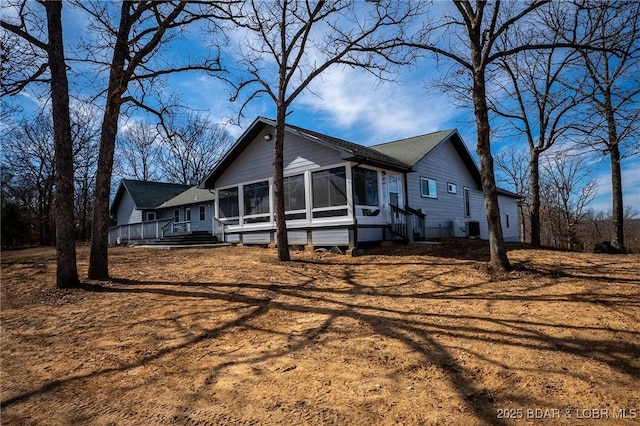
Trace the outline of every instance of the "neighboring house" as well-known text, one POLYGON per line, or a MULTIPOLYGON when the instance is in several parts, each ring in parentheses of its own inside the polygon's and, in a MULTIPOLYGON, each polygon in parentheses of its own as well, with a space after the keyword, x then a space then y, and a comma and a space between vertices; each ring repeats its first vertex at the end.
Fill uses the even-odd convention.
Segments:
MULTIPOLYGON (((356 144, 287 124, 284 147, 284 186, 288 236, 291 245, 356 247, 361 244, 398 239, 408 241, 433 237, 474 236, 486 239, 488 235, 478 169, 456 130, 444 131, 369 147, 356 144)), ((215 190, 214 231, 228 243, 269 244, 275 242, 275 229, 273 191, 273 138, 275 121, 260 117, 255 120, 202 183, 199 187, 215 190)), ((500 203, 505 240, 518 240, 517 195, 500 190, 500 203)))
POLYGON ((200 189, 193 185, 189 185, 122 179, 110 209, 116 223, 109 231, 109 244, 113 245, 131 240, 142 240, 155 239, 172 234, 186 234, 197 231, 212 232, 213 207, 214 195, 210 190, 200 189))

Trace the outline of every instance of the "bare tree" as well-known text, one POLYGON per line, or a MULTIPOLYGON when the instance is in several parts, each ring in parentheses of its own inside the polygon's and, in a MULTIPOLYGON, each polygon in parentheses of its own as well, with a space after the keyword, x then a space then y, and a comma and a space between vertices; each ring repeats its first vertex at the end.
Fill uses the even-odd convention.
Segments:
POLYGON ((600 49, 579 49, 587 82, 585 86, 573 87, 584 96, 590 107, 584 111, 580 125, 575 125, 576 129, 584 135, 585 146, 603 154, 609 156, 611 168, 613 232, 611 239, 613 246, 624 253, 624 218, 621 163, 626 156, 636 155, 640 154, 640 78, 640 2, 612 2, 585 0, 581 3, 580 20, 594 34, 592 44, 600 49))
POLYGON ((233 142, 233 139, 223 127, 211 122, 210 118, 201 114, 185 112, 181 114, 170 114, 162 123, 160 134, 162 150, 161 154, 163 175, 170 181, 178 183, 186 183, 192 180, 201 181, 209 171, 213 168, 233 142))
POLYGON ((99 124, 96 119, 95 112, 86 104, 76 104, 71 109, 71 116, 74 164, 75 198, 75 204, 77 231, 77 237, 84 242, 90 238, 90 218, 93 207, 93 193, 98 155, 99 124))
MULTIPOLYGON (((74 218, 73 151, 71 136, 71 123, 69 109, 69 88, 67 76, 67 65, 65 60, 62 24, 62 2, 50 1, 42 1, 46 16, 46 42, 41 40, 45 34, 37 17, 28 11, 29 5, 25 2, 19 5, 19 13, 16 22, 0 21, 0 27, 21 39, 18 45, 25 48, 36 62, 22 69, 25 59, 20 53, 11 56, 10 61, 15 60, 7 69, 14 70, 6 74, 18 76, 1 86, 2 94, 16 94, 23 90, 28 84, 41 81, 48 81, 50 85, 56 170, 55 180, 56 194, 56 241, 57 263, 57 287, 77 287, 80 283, 78 278, 76 262, 74 218)), ((4 34, 2 38, 3 50, 7 48, 4 34)), ((5 77, 5 68, 3 64, 2 78, 5 77)))
MULTIPOLYGON (((497 100, 491 102, 490 109, 507 120, 517 132, 517 137, 525 139, 528 145, 529 191, 530 200, 529 219, 531 230, 531 246, 540 247, 540 155, 565 138, 573 124, 571 114, 580 104, 582 98, 578 91, 568 87, 564 82, 568 73, 575 72, 576 50, 552 48, 534 53, 525 51, 498 59, 499 68, 507 77, 506 84, 501 81, 502 76, 495 79, 494 84, 502 89, 497 100)), ((557 44, 563 35, 551 34, 551 44, 557 44)), ((556 9, 567 5, 556 4, 550 12, 558 13, 556 9)))
POLYGON ((241 60, 235 78, 229 80, 234 90, 232 100, 244 96, 240 114, 248 103, 260 96, 265 95, 274 103, 276 110, 274 144, 274 197, 278 259, 290 260, 289 247, 286 227, 283 173, 283 159, 285 120, 295 99, 319 76, 331 66, 340 65, 362 68, 380 77, 388 75, 391 64, 407 63, 411 59, 402 45, 405 27, 421 11, 421 6, 409 3, 384 0, 374 2, 360 3, 356 1, 303 1, 284 0, 276 3, 254 0, 232 5, 228 10, 228 16, 237 27, 247 35, 240 47, 241 60))
POLYGON ((591 177, 589 168, 584 158, 576 156, 569 156, 562 152, 552 156, 543 164, 545 196, 551 223, 550 229, 555 229, 554 235, 556 246, 575 250, 577 242, 576 227, 585 217, 586 207, 594 198, 597 193, 595 180, 591 177), (552 220, 555 214, 556 220, 552 220))
POLYGON ((92 20, 91 28, 95 36, 85 50, 87 63, 93 64, 109 74, 108 87, 99 94, 104 96, 105 102, 101 132, 92 226, 93 230, 89 270, 89 278, 108 279, 108 245, 109 205, 115 146, 119 120, 123 106, 137 107, 161 117, 164 111, 153 100, 162 97, 162 77, 173 73, 187 71, 216 72, 221 70, 217 57, 196 59, 182 57, 180 63, 162 56, 163 48, 180 36, 187 27, 203 20, 213 19, 218 4, 180 1, 157 2, 153 1, 123 1, 116 19, 112 14, 112 4, 98 1, 90 2, 79 1, 77 5, 88 13, 92 20), (118 18, 120 24, 114 25, 118 18))
MULTIPOLYGON (((455 95, 472 101, 477 129, 477 152, 480 160, 482 184, 487 218, 489 226, 490 266, 498 270, 509 270, 511 266, 506 253, 500 221, 495 182, 494 162, 491 150, 491 126, 489 112, 488 88, 499 62, 503 59, 522 52, 542 49, 587 47, 575 31, 568 37, 559 42, 553 39, 539 39, 540 30, 544 35, 546 22, 537 12, 550 3, 546 0, 532 0, 528 2, 488 2, 481 0, 461 0, 453 2, 454 12, 445 12, 443 18, 435 22, 428 21, 421 32, 418 41, 412 40, 408 44, 435 54, 437 59, 445 58, 454 62, 448 77, 457 82, 455 95)), ((562 14, 557 21, 566 22, 565 10, 557 7, 556 12, 562 14)), ((579 27, 579 21, 571 22, 579 27)))
POLYGON ((120 165, 123 169, 121 173, 123 178, 133 179, 147 181, 156 181, 162 179, 161 164, 161 153, 160 136, 155 126, 153 126, 143 121, 136 121, 126 127, 122 133, 118 136, 116 150, 119 153, 120 165))
POLYGON ((493 159, 491 151, 491 129, 489 115, 489 102, 487 92, 488 77, 499 60, 522 51, 538 48, 527 40, 516 38, 514 32, 517 26, 528 25, 527 18, 548 1, 542 0, 535 0, 525 3, 509 3, 462 0, 453 2, 455 13, 446 14, 441 22, 428 22, 420 35, 422 39, 412 45, 433 53, 438 57, 446 57, 456 64, 452 70, 460 76, 467 78, 466 93, 472 99, 477 131, 477 152, 479 157, 485 208, 489 227, 490 257, 490 266, 497 270, 510 270, 511 266, 508 259, 501 226, 493 159))
POLYGON ((26 212, 37 227, 39 245, 51 245, 55 243, 53 210, 56 171, 55 162, 55 151, 53 141, 53 126, 50 115, 42 111, 32 120, 23 119, 19 122, 3 136, 2 155, 5 173, 12 178, 5 183, 6 194, 15 201, 26 212))

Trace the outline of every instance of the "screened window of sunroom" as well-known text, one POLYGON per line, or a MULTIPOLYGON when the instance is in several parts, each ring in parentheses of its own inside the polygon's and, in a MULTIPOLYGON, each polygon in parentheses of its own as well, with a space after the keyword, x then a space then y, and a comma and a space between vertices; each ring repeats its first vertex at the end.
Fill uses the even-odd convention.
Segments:
POLYGON ((354 197, 356 205, 378 206, 378 180, 377 171, 358 167, 352 169, 353 176, 354 188, 354 197))
POLYGON ((218 198, 220 217, 226 218, 239 217, 238 189, 239 188, 235 187, 233 188, 222 189, 218 191, 218 198))
POLYGON ((313 203, 313 207, 317 208, 337 206, 342 206, 347 204, 346 187, 346 176, 345 167, 339 167, 331 169, 325 170, 312 173, 313 203))

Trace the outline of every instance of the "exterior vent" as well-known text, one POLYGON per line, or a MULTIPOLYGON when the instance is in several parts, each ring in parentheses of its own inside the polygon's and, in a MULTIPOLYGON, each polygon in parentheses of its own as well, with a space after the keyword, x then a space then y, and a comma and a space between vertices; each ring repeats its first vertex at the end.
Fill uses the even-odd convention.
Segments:
POLYGON ((480 223, 477 221, 467 221, 465 224, 465 233, 466 237, 480 237, 480 223))

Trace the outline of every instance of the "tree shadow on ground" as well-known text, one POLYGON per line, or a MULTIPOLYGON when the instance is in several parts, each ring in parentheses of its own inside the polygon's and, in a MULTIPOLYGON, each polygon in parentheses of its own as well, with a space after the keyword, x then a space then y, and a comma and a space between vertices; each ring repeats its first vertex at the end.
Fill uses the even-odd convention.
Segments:
MULTIPOLYGON (((108 282, 85 283, 83 289, 89 292, 160 296, 172 301, 197 300, 217 301, 237 305, 235 319, 217 324, 190 336, 186 341, 162 349, 150 355, 140 356, 134 361, 84 374, 79 374, 48 382, 35 389, 2 400, 3 409, 87 379, 98 379, 111 373, 122 372, 147 364, 206 341, 211 341, 240 330, 258 330, 267 335, 286 334, 287 327, 278 330, 258 326, 260 319, 275 312, 285 317, 295 314, 318 314, 323 319, 295 338, 290 344, 239 360, 232 357, 219 363, 209 374, 208 383, 214 383, 226 368, 241 364, 254 365, 268 359, 281 358, 298 352, 307 347, 328 343, 323 338, 339 341, 349 339, 349 331, 336 331, 334 325, 340 319, 348 319, 366 325, 378 336, 398 341, 419 355, 425 364, 434 365, 440 369, 460 399, 468 403, 470 413, 478 422, 491 425, 508 423, 495 415, 500 405, 494 394, 473 379, 474 373, 456 357, 455 352, 462 351, 489 364, 512 370, 521 370, 475 349, 475 342, 505 349, 525 348, 535 353, 557 353, 568 354, 580 359, 599 362, 634 380, 640 378, 638 360, 640 333, 608 326, 588 327, 512 318, 486 317, 456 312, 430 312, 426 309, 405 310, 386 306, 385 300, 403 298, 419 307, 420 301, 439 300, 454 303, 480 301, 496 303, 561 303, 568 309, 577 309, 585 303, 618 305, 624 302, 614 295, 588 293, 561 295, 541 292, 524 294, 519 289, 485 289, 486 281, 464 286, 447 286, 443 278, 439 289, 427 292, 410 292, 411 279, 388 287, 369 285, 356 277, 351 265, 343 265, 342 271, 329 277, 333 284, 319 283, 316 271, 299 270, 293 271, 300 278, 295 285, 274 279, 267 283, 182 282, 115 279, 108 282), (584 337, 590 332, 606 332, 625 338, 603 339, 584 337), (440 336, 446 336, 451 344, 444 343, 440 336)), ((546 403, 512 389, 511 400, 520 402, 523 406, 542 407, 546 403)), ((538 373, 570 375, 584 381, 592 380, 584 373, 558 368, 536 369, 538 373)), ((629 300, 630 304, 637 307, 638 301, 629 300)), ((441 278, 430 276, 435 283, 441 278)), ((535 290, 545 290, 542 284, 535 290)))

